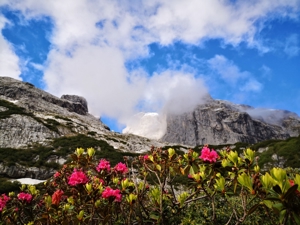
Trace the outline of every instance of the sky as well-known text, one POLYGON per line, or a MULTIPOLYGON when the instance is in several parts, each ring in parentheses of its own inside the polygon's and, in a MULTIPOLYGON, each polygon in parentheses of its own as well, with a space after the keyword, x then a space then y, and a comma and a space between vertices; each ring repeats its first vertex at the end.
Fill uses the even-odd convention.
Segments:
POLYGON ((28 82, 58 97, 64 94, 75 94, 87 98, 90 113, 97 116, 113 130, 120 132, 138 112, 174 113, 178 114, 192 110, 197 105, 202 103, 204 97, 208 94, 214 98, 262 108, 284 109, 300 114, 300 0, 155 0, 53 0, 49 1, 37 0, 0 0, 0 76, 7 76, 28 82))

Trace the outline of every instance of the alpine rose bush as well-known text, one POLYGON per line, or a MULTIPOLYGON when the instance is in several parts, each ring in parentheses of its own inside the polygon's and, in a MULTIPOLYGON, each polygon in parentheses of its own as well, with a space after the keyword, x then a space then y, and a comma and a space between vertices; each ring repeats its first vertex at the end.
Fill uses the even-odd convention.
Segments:
POLYGON ((247 221, 247 224, 295 224, 300 225, 300 195, 300 176, 297 171, 275 168, 264 174, 256 164, 255 152, 250 149, 245 150, 243 154, 239 154, 235 151, 227 150, 216 151, 204 146, 200 152, 190 150, 180 155, 173 149, 163 150, 159 148, 153 148, 144 156, 124 158, 124 162, 120 162, 112 167, 107 159, 101 159, 96 163, 93 158, 95 151, 91 147, 86 151, 79 147, 72 156, 72 161, 64 166, 45 182, 42 189, 38 191, 34 185, 22 185, 21 189, 19 194, 9 193, 9 197, 5 195, 0 195, 0 224, 14 225, 73 224, 87 225, 92 224, 120 224, 124 225, 141 224, 167 224, 173 225, 207 224, 207 220, 214 224, 241 224, 247 221), (260 215, 258 220, 253 220, 253 215, 260 215), (225 210, 219 214, 220 207, 225 210), (183 183, 177 184, 180 179, 183 183))

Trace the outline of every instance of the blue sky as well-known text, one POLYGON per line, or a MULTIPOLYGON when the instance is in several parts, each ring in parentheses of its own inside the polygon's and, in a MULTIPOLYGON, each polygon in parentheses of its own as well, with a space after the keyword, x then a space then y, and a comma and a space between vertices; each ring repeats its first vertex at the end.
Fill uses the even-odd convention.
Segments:
POLYGON ((91 114, 98 116, 114 130, 119 131, 125 126, 133 115, 140 111, 166 113, 181 113, 192 109, 203 101, 203 96, 209 94, 214 98, 265 108, 285 109, 300 114, 300 0, 268 0, 232 1, 162 0, 146 1, 138 0, 133 3, 129 0, 120 1, 112 0, 93 1, 89 0, 76 1, 2 0, 0 4, 0 76, 8 76, 28 82, 59 97, 63 94, 79 94, 87 99, 91 114))

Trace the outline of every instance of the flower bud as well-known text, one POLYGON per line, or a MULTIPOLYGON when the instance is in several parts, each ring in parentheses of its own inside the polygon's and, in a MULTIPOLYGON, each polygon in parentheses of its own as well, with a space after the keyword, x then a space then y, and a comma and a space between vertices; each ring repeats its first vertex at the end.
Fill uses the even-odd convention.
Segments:
POLYGON ((48 195, 44 197, 44 201, 46 205, 47 209, 48 208, 50 207, 52 203, 52 199, 51 196, 48 195))
POLYGON ((98 208, 100 206, 101 202, 102 201, 98 200, 95 202, 95 207, 98 208))
POLYGON ((76 155, 79 156, 83 154, 84 150, 83 148, 77 148, 76 151, 76 155))
POLYGON ((74 204, 74 200, 72 196, 67 199, 68 203, 73 204, 74 204))
POLYGON ((63 207, 63 209, 64 211, 68 211, 70 207, 70 204, 65 204, 63 207))
POLYGON ((95 152, 94 148, 88 148, 87 151, 89 157, 90 157, 94 156, 95 152))
POLYGON ((260 172, 260 168, 257 164, 254 168, 254 170, 257 174, 258 173, 260 172))
POLYGON ((92 184, 90 183, 86 183, 88 184, 85 184, 86 189, 89 195, 92 191, 92 184))
POLYGON ((118 184, 119 182, 119 180, 116 176, 114 179, 113 177, 113 182, 114 184, 118 184))
POLYGON ((29 190, 32 195, 36 195, 37 193, 36 187, 32 185, 30 185, 29 188, 29 190))
POLYGON ((84 210, 81 210, 77 216, 77 219, 81 221, 84 215, 84 210))
POLYGON ((169 148, 168 150, 169 158, 173 158, 171 157, 175 154, 175 150, 173 148, 169 148))
POLYGON ((21 191, 24 191, 26 188, 26 184, 22 184, 21 189, 20 187, 21 191))

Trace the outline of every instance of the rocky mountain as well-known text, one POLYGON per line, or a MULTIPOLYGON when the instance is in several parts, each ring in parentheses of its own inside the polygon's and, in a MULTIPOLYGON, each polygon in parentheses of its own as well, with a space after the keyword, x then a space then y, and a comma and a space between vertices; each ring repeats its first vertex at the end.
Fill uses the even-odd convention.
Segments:
POLYGON ((250 106, 234 104, 227 101, 217 100, 209 98, 206 103, 198 106, 191 112, 186 113, 179 115, 167 115, 166 131, 161 140, 166 142, 177 143, 195 146, 195 145, 212 144, 216 145, 223 144, 232 144, 237 142, 254 143, 266 140, 275 139, 286 139, 290 137, 294 137, 300 135, 300 119, 297 114, 283 110, 257 109, 250 106))
MULTIPOLYGON (((130 134, 120 134, 112 131, 99 119, 88 113, 88 102, 82 97, 71 95, 64 95, 59 98, 37 88, 31 84, 7 77, 0 77, 0 150, 7 155, 7 151, 14 153, 19 150, 29 151, 41 146, 47 147, 48 152, 45 161, 61 164, 65 162, 67 157, 57 153, 58 151, 53 144, 53 139, 83 135, 91 139, 105 142, 107 146, 116 151, 125 152, 132 152, 136 153, 149 151, 151 146, 162 146, 161 142, 130 134)), ((0 174, 13 178, 28 177, 40 179, 44 179, 53 174, 55 170, 50 168, 46 169, 35 167, 26 167, 13 162, 6 162, 0 152, 0 174)), ((38 162, 40 153, 31 153, 36 155, 32 156, 32 160, 38 162)))

